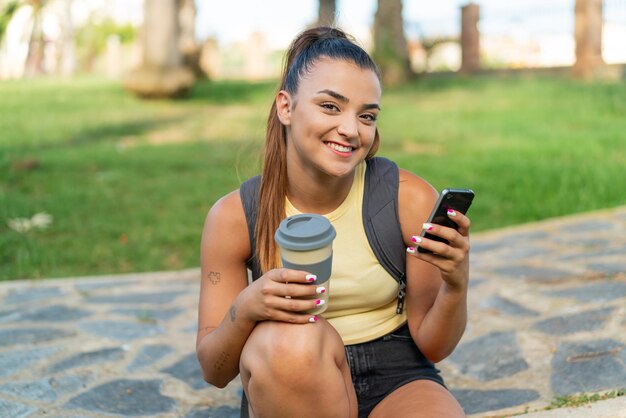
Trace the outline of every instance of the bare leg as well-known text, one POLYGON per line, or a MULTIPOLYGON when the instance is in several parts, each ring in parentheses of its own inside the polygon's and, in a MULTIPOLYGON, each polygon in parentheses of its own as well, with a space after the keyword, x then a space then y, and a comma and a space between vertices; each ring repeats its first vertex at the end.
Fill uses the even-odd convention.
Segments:
POLYGON ((417 380, 409 383, 395 390, 385 398, 377 405, 369 416, 369 418, 385 418, 389 417, 400 418, 418 417, 423 418, 459 418, 466 417, 461 407, 454 397, 442 386, 435 382, 428 380, 417 380))
POLYGON ((250 404, 251 417, 262 418, 295 418, 357 417, 357 401, 345 355, 343 343, 334 328, 322 319, 316 324, 300 325, 268 321, 259 323, 248 339, 241 356, 240 369, 243 386, 250 404))

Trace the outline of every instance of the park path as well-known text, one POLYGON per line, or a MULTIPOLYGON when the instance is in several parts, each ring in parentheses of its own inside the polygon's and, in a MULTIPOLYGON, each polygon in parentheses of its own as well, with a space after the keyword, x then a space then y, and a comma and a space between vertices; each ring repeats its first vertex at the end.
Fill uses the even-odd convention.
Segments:
MULTIPOLYGON (((450 388, 471 417, 505 416, 517 412, 543 409, 555 396, 626 388, 626 207, 622 207, 477 234, 472 237, 472 263, 468 328, 455 353, 439 365, 450 388)), ((203 417, 228 418, 238 416, 240 386, 237 380, 222 390, 207 386, 202 380, 195 357, 195 341, 198 269, 185 271, 0 283, 0 418, 35 417, 62 418, 128 416, 197 418, 203 417)), ((626 396, 574 411, 548 411, 531 414, 532 418, 567 416, 571 417, 626 418, 626 396)))

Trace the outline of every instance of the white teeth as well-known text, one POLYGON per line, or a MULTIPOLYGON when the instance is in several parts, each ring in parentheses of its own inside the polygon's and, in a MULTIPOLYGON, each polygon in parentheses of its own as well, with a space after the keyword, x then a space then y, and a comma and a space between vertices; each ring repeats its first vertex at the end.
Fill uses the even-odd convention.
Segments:
POLYGON ((350 152, 352 151, 352 147, 344 146, 334 143, 328 142, 327 145, 333 149, 334 149, 340 152, 350 152))

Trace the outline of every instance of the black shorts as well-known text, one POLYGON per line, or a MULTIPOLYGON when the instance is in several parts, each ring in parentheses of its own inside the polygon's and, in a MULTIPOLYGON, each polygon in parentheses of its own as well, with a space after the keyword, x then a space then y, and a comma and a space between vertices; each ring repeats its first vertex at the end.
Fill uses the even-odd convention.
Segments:
POLYGON ((375 340, 359 344, 345 346, 346 355, 350 368, 353 384, 357 395, 359 411, 359 418, 366 418, 378 403, 396 389, 410 382, 417 380, 431 380, 445 386, 442 378, 432 362, 425 358, 412 339, 408 326, 406 324, 395 331, 375 340))
MULTIPOLYGON (((431 380, 445 386, 442 378, 432 362, 425 358, 412 339, 408 326, 405 324, 395 331, 375 340, 359 344, 345 346, 345 351, 358 401, 359 418, 366 418, 378 403, 397 388, 416 380, 431 380)), ((248 403, 244 392, 242 397, 241 418, 248 418, 248 403)))

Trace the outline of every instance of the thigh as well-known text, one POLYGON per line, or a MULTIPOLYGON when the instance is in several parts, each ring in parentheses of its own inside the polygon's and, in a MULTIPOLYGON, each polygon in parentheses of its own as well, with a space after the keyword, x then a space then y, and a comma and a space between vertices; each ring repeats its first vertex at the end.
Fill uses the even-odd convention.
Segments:
POLYGON ((447 389, 438 383, 430 380, 416 380, 402 386, 391 393, 386 397, 377 405, 369 416, 371 418, 384 418, 389 417, 406 418, 410 417, 439 418, 460 418, 465 417, 465 413, 457 401, 447 389))

